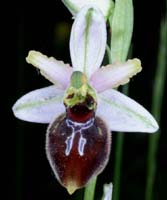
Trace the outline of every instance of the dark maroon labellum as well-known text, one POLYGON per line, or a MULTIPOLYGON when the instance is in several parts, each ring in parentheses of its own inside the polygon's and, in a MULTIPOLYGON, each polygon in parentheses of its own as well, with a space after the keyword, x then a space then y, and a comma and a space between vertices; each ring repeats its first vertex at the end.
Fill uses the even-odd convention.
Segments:
POLYGON ((67 188, 69 193, 73 193, 77 189, 85 186, 92 177, 97 175, 103 170, 107 163, 109 157, 110 151, 110 133, 107 128, 103 120, 98 117, 94 118, 94 114, 86 110, 84 115, 82 116, 82 112, 77 116, 80 116, 80 122, 73 121, 69 116, 76 117, 73 113, 77 113, 78 109, 79 113, 81 110, 76 108, 76 110, 72 110, 72 114, 67 113, 68 118, 64 115, 59 117, 49 126, 46 141, 46 146, 47 156, 54 172, 57 178, 62 185, 67 188), (82 120, 85 123, 81 123, 82 120), (89 117, 84 118, 88 115, 89 117))
POLYGON ((94 118, 94 111, 88 109, 88 108, 81 104, 80 104, 78 105, 77 105, 71 108, 66 109, 66 113, 67 117, 68 118, 75 122, 82 123, 84 123, 88 121, 89 119, 94 118))

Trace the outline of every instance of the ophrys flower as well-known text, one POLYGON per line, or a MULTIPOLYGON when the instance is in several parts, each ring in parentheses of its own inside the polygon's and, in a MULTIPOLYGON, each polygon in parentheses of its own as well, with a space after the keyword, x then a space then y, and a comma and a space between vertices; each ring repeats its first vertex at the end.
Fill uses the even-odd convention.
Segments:
POLYGON ((140 105, 133 100, 117 91, 111 88, 117 87, 128 82, 130 77, 141 71, 141 62, 137 59, 128 60, 126 63, 117 63, 100 68, 104 56, 106 45, 106 31, 105 20, 102 14, 97 8, 90 6, 85 6, 77 15, 72 28, 70 42, 70 51, 72 63, 72 67, 64 63, 53 58, 49 58, 36 51, 30 51, 26 60, 40 70, 41 74, 54 84, 48 87, 33 91, 27 94, 18 100, 12 108, 16 117, 27 121, 43 123, 50 123, 47 131, 46 142, 46 150, 48 159, 55 174, 60 183, 68 189, 69 193, 73 193, 76 189, 85 186, 93 176, 97 175, 103 170, 107 163, 110 151, 110 131, 150 132, 154 132, 158 129, 158 125, 152 116, 140 105))

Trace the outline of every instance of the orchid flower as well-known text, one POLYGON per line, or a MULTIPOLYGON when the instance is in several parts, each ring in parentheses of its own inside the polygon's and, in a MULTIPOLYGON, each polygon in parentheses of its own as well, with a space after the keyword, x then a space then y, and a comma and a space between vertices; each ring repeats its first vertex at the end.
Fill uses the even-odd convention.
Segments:
POLYGON ((136 102, 113 88, 117 87, 128 82, 131 77, 141 71, 141 63, 139 59, 133 59, 123 63, 118 63, 112 64, 99 68, 102 62, 105 53, 106 45, 106 29, 105 18, 99 9, 94 6, 84 6, 77 15, 73 24, 70 39, 70 51, 72 63, 72 67, 68 64, 66 64, 53 58, 49 58, 37 51, 30 51, 28 57, 26 58, 27 62, 38 68, 43 76, 49 80, 53 85, 33 91, 25 95, 18 100, 13 107, 14 115, 18 118, 26 121, 42 123, 50 123, 47 130, 46 141, 46 149, 47 157, 57 179, 67 190, 71 195, 75 190, 84 186, 95 176, 99 174, 105 167, 109 158, 111 142, 111 131, 144 132, 154 133, 158 128, 156 121, 148 111, 136 102))

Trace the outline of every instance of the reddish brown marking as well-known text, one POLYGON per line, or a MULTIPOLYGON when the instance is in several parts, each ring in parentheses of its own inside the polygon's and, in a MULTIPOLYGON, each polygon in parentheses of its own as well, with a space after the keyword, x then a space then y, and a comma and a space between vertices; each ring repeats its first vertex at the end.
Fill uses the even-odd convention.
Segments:
POLYGON ((72 128, 68 126, 65 117, 60 116, 53 124, 49 127, 47 137, 47 154, 49 155, 52 166, 56 172, 59 180, 62 185, 66 187, 68 186, 70 182, 75 182, 78 188, 82 187, 89 181, 91 177, 98 174, 103 170, 107 163, 109 157, 110 149, 110 133, 107 129, 105 123, 98 117, 96 117, 93 124, 85 129, 81 132, 78 126, 72 128), (76 130, 74 137, 72 148, 68 156, 65 154, 66 148, 66 141, 68 137, 72 134, 73 130, 76 130), (83 139, 86 139, 86 143, 84 147, 84 154, 81 156, 78 151, 78 143, 82 133, 83 139))

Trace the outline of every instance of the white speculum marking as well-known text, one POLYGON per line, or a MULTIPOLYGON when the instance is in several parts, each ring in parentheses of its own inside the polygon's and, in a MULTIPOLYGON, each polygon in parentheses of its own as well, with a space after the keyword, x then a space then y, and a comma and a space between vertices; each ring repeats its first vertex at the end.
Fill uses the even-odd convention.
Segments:
POLYGON ((82 130, 89 128, 93 124, 94 120, 95 119, 91 119, 85 123, 80 123, 74 122, 68 119, 66 119, 67 126, 71 128, 72 130, 72 131, 71 135, 67 137, 66 142, 65 140, 66 146, 65 155, 68 156, 69 156, 70 153, 73 146, 74 137, 76 133, 80 134, 80 136, 78 144, 78 152, 80 156, 83 156, 84 154, 84 148, 86 144, 87 140, 82 136, 82 130))
POLYGON ((67 157, 69 155, 73 145, 73 143, 75 132, 73 131, 71 135, 72 136, 67 137, 66 142, 65 140, 66 146, 66 148, 65 153, 67 157))
POLYGON ((81 157, 82 156, 84 155, 84 148, 87 140, 84 138, 83 137, 81 133, 80 132, 80 137, 78 147, 78 151, 81 157))

